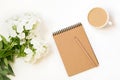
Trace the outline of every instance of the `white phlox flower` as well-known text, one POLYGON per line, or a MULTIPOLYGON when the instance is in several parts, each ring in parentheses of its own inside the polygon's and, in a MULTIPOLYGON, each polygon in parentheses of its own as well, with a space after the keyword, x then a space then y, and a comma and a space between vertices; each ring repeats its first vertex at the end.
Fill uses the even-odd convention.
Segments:
POLYGON ((27 54, 26 57, 23 59, 27 62, 33 61, 32 60, 34 54, 32 50, 28 48, 27 48, 23 51, 27 54))
POLYGON ((14 17, 13 17, 7 20, 9 26, 14 26, 15 24, 17 31, 16 29, 17 33, 11 28, 10 29, 10 36, 15 37, 15 36, 19 37, 20 41, 20 45, 23 45, 26 41, 26 39, 31 40, 31 44, 33 44, 33 48, 35 49, 35 52, 31 49, 28 47, 29 48, 25 48, 24 52, 27 54, 25 58, 24 59, 26 62, 35 63, 41 58, 45 56, 48 52, 48 48, 47 43, 43 40, 40 39, 39 31, 37 30, 39 30, 38 27, 40 27, 41 21, 39 17, 40 16, 37 16, 31 13, 27 13, 22 15, 14 17), (30 30, 30 31, 29 35, 26 36, 24 32, 22 31, 25 30, 30 30), (25 27, 25 29, 22 28, 25 27))

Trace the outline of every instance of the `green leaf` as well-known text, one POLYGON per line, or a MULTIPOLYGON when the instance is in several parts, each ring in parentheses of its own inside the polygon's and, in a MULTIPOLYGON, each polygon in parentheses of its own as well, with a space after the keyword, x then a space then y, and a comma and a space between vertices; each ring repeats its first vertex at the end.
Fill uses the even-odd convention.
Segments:
POLYGON ((26 53, 24 51, 26 46, 25 45, 21 45, 20 52, 18 55, 18 57, 25 57, 26 55, 26 53))
POLYGON ((0 49, 4 48, 3 47, 3 43, 4 42, 0 41, 0 49))
POLYGON ((14 25, 12 27, 13 30, 17 31, 17 27, 18 26, 14 25))
POLYGON ((20 49, 20 52, 23 53, 25 49, 25 46, 23 44, 20 49))
POLYGON ((17 31, 17 26, 15 25, 13 25, 12 28, 18 35, 19 33, 17 31))
POLYGON ((8 42, 4 36, 0 35, 0 37, 3 39, 1 40, 5 43, 3 44, 6 44, 7 46, 8 42))
POLYGON ((0 74, 4 76, 8 74, 8 70, 4 70, 0 72, 0 74))
POLYGON ((8 63, 8 66, 9 74, 15 76, 14 72, 13 72, 12 68, 8 63))
POLYGON ((3 80, 9 80, 11 79, 6 76, 3 76, 3 80))
POLYGON ((0 58, 3 58, 3 56, 6 51, 5 49, 1 49, 0 52, 0 58))
POLYGON ((24 28, 23 33, 24 31, 26 37, 27 36, 30 34, 30 30, 26 30, 25 26, 23 26, 23 30, 24 28))
POLYGON ((2 58, 5 58, 9 56, 14 54, 16 52, 13 50, 7 50, 3 56, 2 54, 2 58))
POLYGON ((35 54, 36 50, 33 46, 33 44, 29 43, 29 47, 35 54))
POLYGON ((14 57, 15 59, 14 55, 10 55, 10 56, 5 57, 9 60, 7 61, 14 62, 14 57))
POLYGON ((1 74, 0 76, 0 80, 4 80, 3 76, 1 74))
POLYGON ((7 58, 4 58, 4 62, 6 66, 8 66, 8 62, 7 58))

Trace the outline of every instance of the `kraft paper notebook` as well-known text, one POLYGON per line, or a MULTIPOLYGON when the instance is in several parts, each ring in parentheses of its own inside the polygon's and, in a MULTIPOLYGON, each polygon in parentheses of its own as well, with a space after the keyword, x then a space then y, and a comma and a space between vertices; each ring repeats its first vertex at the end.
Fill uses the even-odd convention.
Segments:
POLYGON ((61 57, 64 64, 66 70, 69 76, 75 75, 75 74, 85 71, 94 67, 98 66, 99 63, 98 62, 91 46, 89 42, 85 32, 83 28, 81 23, 80 23, 73 25, 61 30, 57 31, 58 32, 53 33, 53 37, 55 41, 61 57))

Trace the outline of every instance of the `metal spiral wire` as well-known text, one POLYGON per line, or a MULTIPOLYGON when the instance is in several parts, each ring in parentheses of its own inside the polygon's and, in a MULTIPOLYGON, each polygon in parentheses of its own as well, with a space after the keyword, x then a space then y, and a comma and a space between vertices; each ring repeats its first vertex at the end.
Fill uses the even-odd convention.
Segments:
POLYGON ((68 27, 62 29, 53 33, 53 37, 54 36, 67 31, 73 29, 82 25, 81 23, 77 23, 77 24, 72 25, 68 27))

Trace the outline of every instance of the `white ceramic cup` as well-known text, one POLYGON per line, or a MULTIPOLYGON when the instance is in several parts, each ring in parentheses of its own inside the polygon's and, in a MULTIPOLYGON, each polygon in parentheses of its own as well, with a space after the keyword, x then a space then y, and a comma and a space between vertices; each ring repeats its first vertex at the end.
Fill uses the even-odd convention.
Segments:
POLYGON ((107 11, 104 9, 99 7, 95 7, 93 8, 89 11, 87 19, 88 19, 89 24, 93 26, 94 27, 98 28, 102 28, 106 26, 108 23, 108 25, 112 25, 112 23, 109 19, 109 15, 107 11))

